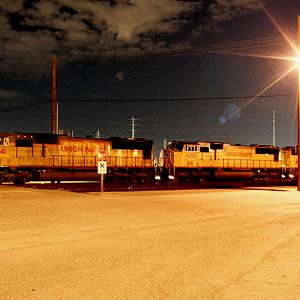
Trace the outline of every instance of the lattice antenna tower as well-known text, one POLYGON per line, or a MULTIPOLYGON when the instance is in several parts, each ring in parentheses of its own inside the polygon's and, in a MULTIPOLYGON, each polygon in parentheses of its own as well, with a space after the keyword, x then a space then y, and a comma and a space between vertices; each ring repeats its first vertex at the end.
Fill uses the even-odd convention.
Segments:
POLYGON ((130 120, 131 120, 131 124, 130 122, 131 128, 130 130, 131 134, 131 138, 134 139, 135 139, 135 133, 140 130, 135 129, 137 128, 135 127, 140 125, 136 124, 136 121, 138 121, 141 119, 137 119, 133 116, 130 120))

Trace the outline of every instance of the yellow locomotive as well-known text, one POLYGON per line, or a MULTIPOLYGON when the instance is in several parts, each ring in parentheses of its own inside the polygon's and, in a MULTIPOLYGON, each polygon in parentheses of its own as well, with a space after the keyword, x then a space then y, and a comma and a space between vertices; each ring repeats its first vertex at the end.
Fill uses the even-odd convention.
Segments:
POLYGON ((11 180, 17 183, 23 183, 28 180, 49 180, 53 181, 68 180, 92 180, 98 178, 97 167, 100 152, 106 161, 108 170, 107 179, 110 180, 117 178, 125 180, 142 180, 154 177, 153 170, 153 141, 144 139, 110 138, 104 139, 71 137, 64 135, 56 135, 44 133, 15 133, 11 134, 5 133, 0 133, 0 175, 1 181, 6 180, 11 180))
POLYGON ((294 147, 289 147, 283 148, 271 146, 259 145, 252 145, 248 146, 242 145, 234 145, 227 143, 194 141, 196 142, 172 141, 162 153, 164 165, 164 174, 171 180, 182 180, 186 181, 197 180, 203 180, 224 177, 240 177, 263 178, 267 179, 272 178, 294 178, 297 164, 297 155, 294 147))

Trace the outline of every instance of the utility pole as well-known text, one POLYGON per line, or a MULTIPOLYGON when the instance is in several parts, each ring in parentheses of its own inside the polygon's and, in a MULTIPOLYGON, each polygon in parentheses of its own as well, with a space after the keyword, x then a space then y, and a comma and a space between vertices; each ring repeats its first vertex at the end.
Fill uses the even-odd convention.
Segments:
POLYGON ((276 118, 275 109, 273 109, 272 114, 272 144, 275 148, 275 140, 276 134, 275 136, 276 130, 276 118))
POLYGON ((96 133, 96 138, 99 139, 101 138, 100 130, 97 130, 96 133))
POLYGON ((135 121, 139 121, 139 119, 135 119, 134 115, 130 120, 131 120, 131 138, 134 139, 135 139, 135 132, 139 131, 134 128, 137 126, 139 125, 136 125, 135 121))
POLYGON ((57 102, 56 83, 56 65, 58 60, 55 54, 53 54, 53 56, 51 60, 52 62, 52 94, 51 113, 51 133, 54 134, 58 134, 58 125, 57 110, 58 112, 57 106, 57 102))

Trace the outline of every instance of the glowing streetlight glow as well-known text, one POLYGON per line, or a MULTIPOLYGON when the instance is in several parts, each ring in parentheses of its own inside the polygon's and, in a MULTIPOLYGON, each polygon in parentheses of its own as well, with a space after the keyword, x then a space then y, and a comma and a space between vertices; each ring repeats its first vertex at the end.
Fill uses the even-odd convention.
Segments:
POLYGON ((297 64, 299 68, 300 66, 300 55, 298 55, 295 59, 295 60, 297 64))
POLYGON ((296 56, 291 58, 292 61, 294 61, 297 67, 300 67, 300 50, 297 50, 296 55, 296 56))

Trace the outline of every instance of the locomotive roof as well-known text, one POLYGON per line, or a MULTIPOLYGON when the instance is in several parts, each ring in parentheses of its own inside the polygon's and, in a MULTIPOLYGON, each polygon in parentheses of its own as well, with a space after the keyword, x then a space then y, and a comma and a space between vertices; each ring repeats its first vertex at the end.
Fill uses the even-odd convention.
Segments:
POLYGON ((17 132, 11 133, 0 132, 0 138, 8 137, 11 139, 21 139, 32 140, 36 143, 41 144, 56 144, 61 138, 82 140, 83 141, 98 141, 100 140, 106 142, 111 142, 113 148, 118 149, 152 149, 153 145, 153 141, 148 139, 142 138, 138 138, 134 139, 130 138, 114 137, 105 138, 87 137, 71 137, 67 135, 63 134, 40 133, 17 132))
POLYGON ((268 145, 252 144, 248 145, 240 144, 235 144, 227 142, 209 141, 189 141, 177 140, 173 140, 175 141, 170 141, 169 144, 182 144, 197 145, 200 143, 218 144, 228 144, 234 146, 249 147, 260 147, 277 148, 281 148, 278 146, 268 145))
POLYGON ((226 144, 230 144, 226 142, 210 141, 202 141, 204 140, 191 141, 175 140, 168 142, 171 143, 176 143, 189 144, 193 144, 197 145, 199 143, 213 143, 226 144))
MULTIPOLYGON (((37 132, 0 132, 0 136, 5 137, 5 136, 22 137, 35 137, 39 136, 50 137, 55 137, 53 136, 59 137, 63 136, 64 137, 71 137, 66 134, 56 134, 41 132, 43 133, 37 132)), ((100 138, 100 139, 104 140, 130 140, 139 142, 140 141, 150 141, 149 139, 143 138, 133 138, 135 139, 124 137, 107 137, 105 138, 100 138)), ((99 138, 88 136, 82 137, 84 136, 74 136, 74 138, 87 139, 99 139, 99 138)))

